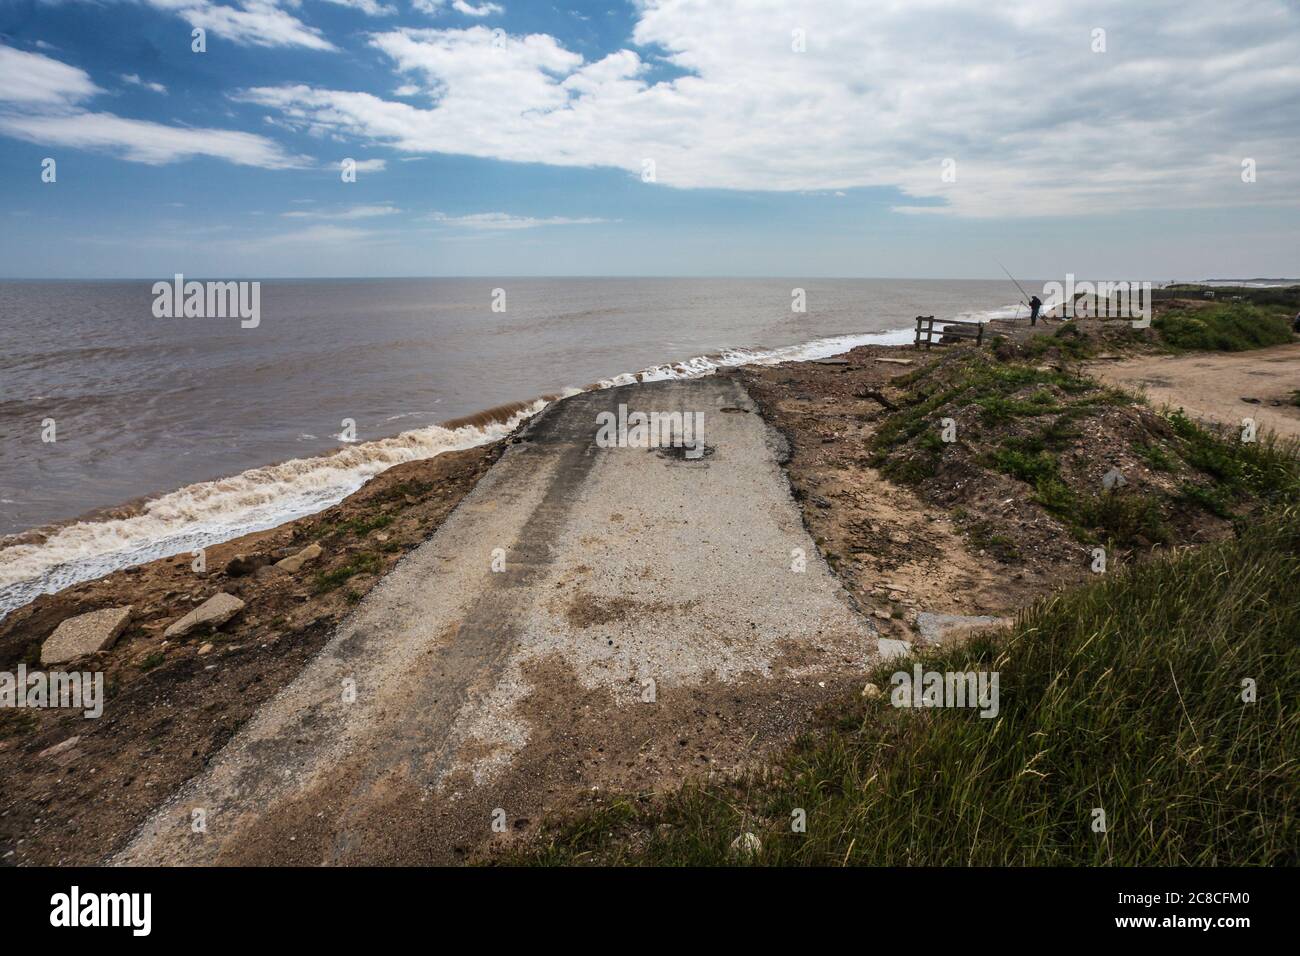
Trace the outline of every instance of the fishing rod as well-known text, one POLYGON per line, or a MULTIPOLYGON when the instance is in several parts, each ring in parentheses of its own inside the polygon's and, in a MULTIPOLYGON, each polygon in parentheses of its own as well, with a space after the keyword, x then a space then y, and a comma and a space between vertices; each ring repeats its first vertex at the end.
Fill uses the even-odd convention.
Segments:
MULTIPOLYGON (((995 261, 1016 286, 1023 296, 1022 303, 1029 307, 1028 300, 1030 297, 1020 284, 1004 265, 995 257, 995 261)), ((1017 319, 1018 317, 1018 309, 1017 311, 1017 319)))

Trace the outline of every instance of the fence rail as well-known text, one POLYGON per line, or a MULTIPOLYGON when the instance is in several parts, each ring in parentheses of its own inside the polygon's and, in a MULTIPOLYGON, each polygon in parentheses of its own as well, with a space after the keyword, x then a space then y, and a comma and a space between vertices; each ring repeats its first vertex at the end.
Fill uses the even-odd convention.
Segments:
POLYGON ((915 339, 914 344, 918 349, 923 345, 928 350, 932 344, 943 344, 943 337, 973 339, 977 346, 981 346, 985 323, 965 320, 943 320, 937 323, 933 315, 916 317, 915 339), (936 325, 943 325, 941 329, 936 328, 936 325))

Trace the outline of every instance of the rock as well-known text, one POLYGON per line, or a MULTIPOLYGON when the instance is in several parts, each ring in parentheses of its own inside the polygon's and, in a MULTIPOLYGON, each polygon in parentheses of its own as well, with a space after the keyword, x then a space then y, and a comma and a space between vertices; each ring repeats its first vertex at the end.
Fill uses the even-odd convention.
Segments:
POLYGON ((164 633, 165 638, 181 637, 199 625, 207 625, 217 627, 229 620, 245 606, 243 601, 229 594, 223 592, 217 594, 169 626, 164 633))
POLYGON ((198 649, 197 655, 202 656, 212 652, 215 646, 211 643, 205 643, 198 649))
POLYGON ((906 657, 911 655, 912 645, 908 642, 900 640, 880 638, 878 642, 878 652, 881 660, 886 660, 898 657, 906 657))
POLYGON ((890 612, 882 610, 874 610, 874 616, 879 619, 887 621, 891 620, 892 616, 890 612))
POLYGON ((315 560, 321 556, 323 549, 319 543, 313 543, 296 553, 277 562, 276 566, 290 573, 297 573, 305 564, 315 560))
POLYGON ((754 857, 762 851, 762 841, 752 832, 746 832, 736 838, 730 845, 731 856, 740 857, 754 857))
POLYGON ((874 699, 879 697, 881 692, 877 686, 871 683, 867 683, 863 688, 861 693, 861 697, 867 699, 874 699))
POLYGON ((224 569, 226 574, 231 577, 241 577, 254 572, 262 562, 261 556, 255 555, 235 554, 226 564, 224 569))
POLYGON ((111 648, 126 626, 130 618, 132 607, 128 606, 108 608, 79 615, 63 620, 41 647, 40 664, 45 665, 68 662, 76 658, 111 648))
POLYGON ((80 736, 73 736, 40 752, 38 756, 42 758, 55 757, 73 749, 80 741, 80 736))
POLYGON ((905 545, 910 543, 911 539, 909 535, 903 532, 894 532, 889 535, 889 540, 896 544, 905 545))
POLYGON ((1005 626, 1013 622, 1010 618, 987 616, 971 616, 922 612, 917 615, 916 628, 922 639, 928 642, 942 642, 967 636, 976 631, 988 628, 1005 626))

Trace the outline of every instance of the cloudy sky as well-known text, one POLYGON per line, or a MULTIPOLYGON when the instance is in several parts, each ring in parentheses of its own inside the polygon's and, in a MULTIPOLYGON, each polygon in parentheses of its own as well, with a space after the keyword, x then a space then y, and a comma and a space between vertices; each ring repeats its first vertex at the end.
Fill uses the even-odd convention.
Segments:
POLYGON ((696 275, 1001 277, 998 259, 1021 275, 1167 279, 1298 275, 1300 265, 1300 5, 1296 0, 772 0, 660 0, 564 4, 509 0, 0 0, 0 275, 19 277, 507 275, 696 275), (206 50, 195 52, 194 30, 205 30, 206 50), (344 160, 355 161, 355 182, 341 175, 344 160))

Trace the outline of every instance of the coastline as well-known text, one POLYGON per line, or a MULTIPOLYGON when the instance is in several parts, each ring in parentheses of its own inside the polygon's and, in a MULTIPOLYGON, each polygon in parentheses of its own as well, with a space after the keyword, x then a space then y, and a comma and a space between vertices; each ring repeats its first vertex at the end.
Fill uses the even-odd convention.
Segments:
MULTIPOLYGON (((37 598, 0 623, 0 667, 38 660, 41 643, 61 620, 87 610, 132 604, 133 620, 116 645, 85 662, 107 674, 112 708, 92 727, 66 711, 0 711, 0 761, 10 782, 0 816, 0 848, 25 843, 13 863, 96 863, 119 847, 151 811, 207 765, 262 704, 293 681, 350 613, 406 554, 428 540, 515 438, 513 433, 493 442, 389 467, 336 506, 208 548, 208 572, 196 576, 187 555, 160 559, 37 598), (246 606, 229 622, 168 641, 163 630, 219 591, 237 596, 246 606), (275 565, 319 543, 322 553, 293 571, 275 565)), ((957 515, 959 509, 882 478, 867 443, 923 369, 944 370, 985 354, 960 346, 925 352, 887 346, 859 346, 837 357, 725 370, 747 389, 769 425, 785 435, 792 453, 783 468, 810 535, 860 611, 884 638, 938 644, 1007 618, 1038 597, 1089 578, 1085 550, 1031 508, 1022 487, 1001 480, 980 493, 981 517, 997 522, 992 531, 957 515), (998 538, 1015 540, 1024 550, 1003 554, 998 538)), ((1229 523, 1205 515, 1175 543, 1218 540, 1231 533, 1229 523)), ((1017 349, 1032 339, 1059 341, 1056 323, 1039 330, 994 326, 1017 349)), ((768 718, 775 729, 795 726, 763 703, 737 724, 768 718)), ((806 682, 792 701, 812 708, 820 692, 806 682)), ((1036 360, 1048 376, 1064 359, 1044 352, 1036 360)), ((1126 404, 1113 406, 1115 415, 1154 420, 1126 404)), ((1135 555, 1151 552, 1153 542, 1132 544, 1135 555)), ((785 738, 774 730, 765 747, 785 738)), ((747 761, 767 751, 744 752, 747 761)))
POLYGON ((326 455, 285 460, 102 509, 90 514, 0 537, 0 619, 42 594, 50 594, 121 569, 223 543, 313 515, 346 499, 375 476, 396 465, 498 441, 555 400, 584 391, 634 383, 694 378, 745 365, 767 365, 824 358, 867 344, 900 344, 911 340, 911 329, 838 335, 775 348, 737 347, 612 375, 585 386, 520 401, 376 439, 345 445, 326 455))

